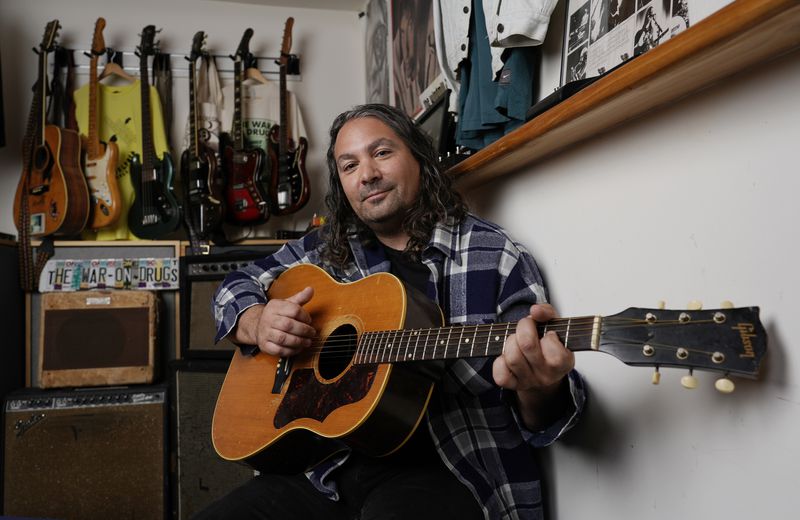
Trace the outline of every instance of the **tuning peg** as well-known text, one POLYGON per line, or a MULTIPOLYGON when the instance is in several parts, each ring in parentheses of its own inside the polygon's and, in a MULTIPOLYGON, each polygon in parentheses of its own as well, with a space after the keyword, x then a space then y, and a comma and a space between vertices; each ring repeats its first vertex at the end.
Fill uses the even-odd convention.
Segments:
POLYGON ((734 308, 734 304, 731 301, 727 300, 723 300, 720 304, 720 308, 725 309, 730 309, 734 308))
POLYGON ((735 389, 735 384, 731 380, 726 377, 722 377, 715 382, 715 387, 719 392, 724 394, 728 394, 732 393, 735 389))
POLYGON ((664 300, 658 300, 656 306, 659 310, 661 310, 665 309, 666 304, 664 300))
POLYGON ((661 374, 660 374, 658 366, 656 366, 655 369, 654 373, 652 375, 651 381, 653 385, 658 385, 660 382, 661 374))
POLYGON ((702 310, 702 302, 698 300, 691 300, 687 305, 687 310, 702 310))
POLYGON ((684 388, 688 389, 692 389, 697 388, 698 384, 697 377, 693 376, 693 372, 690 368, 689 374, 682 377, 681 380, 681 384, 684 388))

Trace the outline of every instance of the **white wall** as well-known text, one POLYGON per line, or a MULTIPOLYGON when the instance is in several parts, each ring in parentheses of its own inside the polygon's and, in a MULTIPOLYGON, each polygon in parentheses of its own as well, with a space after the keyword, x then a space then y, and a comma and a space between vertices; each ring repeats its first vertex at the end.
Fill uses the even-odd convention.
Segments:
MULTIPOLYGON (((312 214, 323 206, 322 198, 327 185, 327 169, 324 162, 328 126, 338 113, 364 100, 364 50, 361 19, 351 11, 271 7, 201 0, 139 0, 132 2, 93 0, 73 0, 66 2, 55 0, 0 0, 0 50, 2 54, 3 90, 6 113, 7 146, 0 149, 0 231, 16 234, 12 210, 14 193, 21 174, 21 144, 31 100, 30 88, 37 76, 37 57, 30 49, 38 45, 48 21, 58 18, 62 26, 59 43, 67 48, 89 49, 97 16, 106 17, 107 25, 104 34, 107 46, 130 52, 139 44, 141 29, 150 23, 163 30, 159 35, 162 52, 187 55, 196 30, 204 30, 208 35, 208 49, 212 54, 229 55, 235 52, 242 34, 247 27, 255 29, 250 49, 256 56, 278 56, 285 22, 290 15, 294 17, 292 52, 300 56, 302 81, 287 81, 288 89, 295 92, 299 100, 310 144, 306 167, 312 180, 312 197, 307 207, 292 216, 271 219, 264 229, 304 229, 312 214)), ((173 146, 180 147, 184 125, 188 112, 188 79, 185 73, 173 77, 174 126, 171 130, 173 146)), ((232 68, 230 59, 217 62, 220 68, 232 68)), ((78 83, 88 82, 88 74, 77 76, 78 83)), ((223 83, 233 81, 229 74, 223 83)), ((181 149, 172 151, 179 157, 181 149)))
POLYGON ((678 381, 685 372, 665 369, 660 386, 650 385, 650 369, 629 367, 602 353, 577 353, 577 366, 588 379, 592 399, 583 423, 565 440, 542 453, 552 500, 552 519, 710 519, 795 518, 800 507, 797 472, 800 461, 800 386, 800 355, 794 345, 800 337, 800 274, 798 145, 800 141, 800 52, 794 52, 595 138, 546 161, 472 192, 474 210, 502 225, 533 251, 549 283, 552 299, 562 315, 613 314, 629 306, 652 307, 664 299, 668 308, 683 308, 689 300, 699 299, 710 309, 727 299, 739 306, 758 305, 769 336, 769 350, 759 381, 737 380, 737 390, 727 397, 713 390, 714 374, 696 373, 701 384, 693 391, 683 389, 678 381))

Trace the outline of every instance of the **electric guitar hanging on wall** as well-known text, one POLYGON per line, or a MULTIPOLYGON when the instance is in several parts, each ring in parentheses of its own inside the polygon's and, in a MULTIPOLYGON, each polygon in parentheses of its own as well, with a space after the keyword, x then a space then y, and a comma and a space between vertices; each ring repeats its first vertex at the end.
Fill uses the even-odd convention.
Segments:
MULTIPOLYGON (((203 31, 198 31, 194 36, 189 60, 189 85, 190 113, 189 117, 190 145, 183 153, 181 159, 182 182, 184 186, 185 216, 189 227, 191 242, 208 240, 214 232, 220 229, 223 220, 225 191, 224 180, 218 167, 216 157, 213 151, 201 143, 200 134, 201 130, 198 123, 198 113, 196 93, 197 77, 197 60, 207 54, 203 48, 206 36, 203 31)), ((199 242, 192 246, 193 251, 199 250, 199 242)))
POLYGON ((116 175, 119 153, 118 146, 113 140, 107 143, 101 141, 99 136, 100 112, 99 84, 97 69, 98 57, 105 54, 106 50, 103 34, 106 22, 101 16, 96 22, 90 55, 90 64, 88 136, 83 136, 84 155, 83 159, 84 169, 91 196, 91 211, 89 225, 91 229, 96 230, 114 225, 122 213, 122 198, 116 175))
POLYGON ((269 148, 270 164, 273 169, 271 179, 271 192, 272 212, 276 215, 283 215, 296 212, 308 202, 310 195, 310 184, 305 165, 308 144, 305 137, 300 137, 297 146, 289 136, 286 77, 288 65, 291 57, 290 53, 292 40, 292 32, 294 19, 290 17, 286 20, 281 49, 281 55, 278 63, 280 70, 279 90, 280 104, 280 124, 272 127, 270 131, 270 144, 269 148))
MULTIPOLYGON (((284 299, 311 285, 315 296, 304 306, 318 335, 311 347, 295 357, 279 358, 262 353, 249 357, 237 349, 220 392, 213 419, 212 436, 215 448, 224 459, 245 461, 263 472, 275 473, 301 471, 318 456, 325 456, 324 438, 341 440, 355 449, 372 456, 388 455, 403 445, 422 419, 441 365, 414 362, 500 355, 506 338, 515 331, 516 323, 442 326, 443 318, 438 306, 415 291, 406 291, 401 281, 388 273, 374 274, 353 283, 340 284, 315 265, 301 264, 286 271, 268 288, 269 299, 284 299)), ((704 310, 673 310, 630 308, 616 315, 557 319, 539 326, 540 332, 555 331, 569 350, 607 352, 629 365, 658 367, 682 367, 691 372, 682 382, 687 387, 697 384, 691 370, 707 370, 724 374, 715 386, 727 394, 734 389, 728 374, 755 378, 766 349, 766 336, 757 307, 704 310)))
POLYGON ((242 89, 246 62, 250 61, 249 43, 254 31, 249 27, 243 35, 234 58, 234 112, 231 132, 233 137, 223 134, 221 149, 223 168, 227 182, 226 192, 227 212, 230 222, 241 225, 258 224, 268 221, 270 215, 267 186, 262 178, 267 158, 263 150, 259 148, 246 148, 244 138, 244 131, 242 89))
POLYGON ((18 227, 23 220, 30 236, 73 235, 83 230, 89 217, 89 194, 85 178, 80 166, 80 138, 77 132, 46 123, 48 61, 46 56, 55 49, 57 34, 61 26, 57 19, 47 24, 43 38, 38 49, 39 72, 29 116, 28 126, 23 145, 23 172, 15 194, 14 207, 14 217, 18 227))
POLYGON ((173 194, 173 164, 169 152, 164 152, 161 158, 157 158, 153 137, 150 88, 148 72, 148 57, 157 53, 154 40, 156 31, 154 24, 144 27, 138 52, 140 60, 141 111, 142 139, 142 155, 131 153, 131 178, 135 194, 134 201, 129 211, 128 222, 130 229, 137 237, 147 239, 157 239, 175 230, 180 224, 180 208, 173 194))

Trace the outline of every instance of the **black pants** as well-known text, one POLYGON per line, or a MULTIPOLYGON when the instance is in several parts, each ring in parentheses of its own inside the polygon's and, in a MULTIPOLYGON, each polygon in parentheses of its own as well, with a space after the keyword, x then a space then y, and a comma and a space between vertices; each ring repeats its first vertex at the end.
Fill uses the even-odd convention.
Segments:
POLYGON ((338 519, 381 520, 400 519, 423 520, 478 520, 484 518, 480 507, 469 489, 458 481, 439 459, 421 464, 396 460, 371 459, 353 454, 342 469, 338 470, 336 479, 339 489, 340 501, 331 501, 320 494, 303 474, 294 476, 260 475, 219 500, 197 515, 193 520, 218 520, 222 519, 251 520, 317 519, 332 520, 338 519))

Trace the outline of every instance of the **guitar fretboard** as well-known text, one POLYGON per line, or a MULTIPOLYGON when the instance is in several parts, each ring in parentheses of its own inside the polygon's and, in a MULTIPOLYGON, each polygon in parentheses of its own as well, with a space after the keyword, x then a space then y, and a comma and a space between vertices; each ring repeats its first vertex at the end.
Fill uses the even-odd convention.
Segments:
POLYGON ((153 171, 155 163, 155 150, 153 142, 152 127, 152 121, 150 97, 150 85, 148 73, 148 53, 142 51, 140 58, 140 86, 141 98, 142 154, 142 171, 150 175, 153 171))
MULTIPOLYGON (((517 323, 496 323, 476 325, 457 325, 441 328, 380 331, 364 333, 359 340, 354 358, 354 364, 388 363, 393 362, 449 359, 496 356, 502 353, 506 338, 514 332, 517 323)), ((576 351, 596 349, 599 340, 602 318, 598 316, 589 316, 558 319, 539 326, 538 331, 541 336, 551 330, 556 332, 564 345, 571 350, 576 351)))
POLYGON ((239 151, 244 149, 242 110, 242 97, 243 67, 241 57, 237 54, 236 60, 234 66, 234 112, 232 125, 234 145, 234 150, 239 151))

